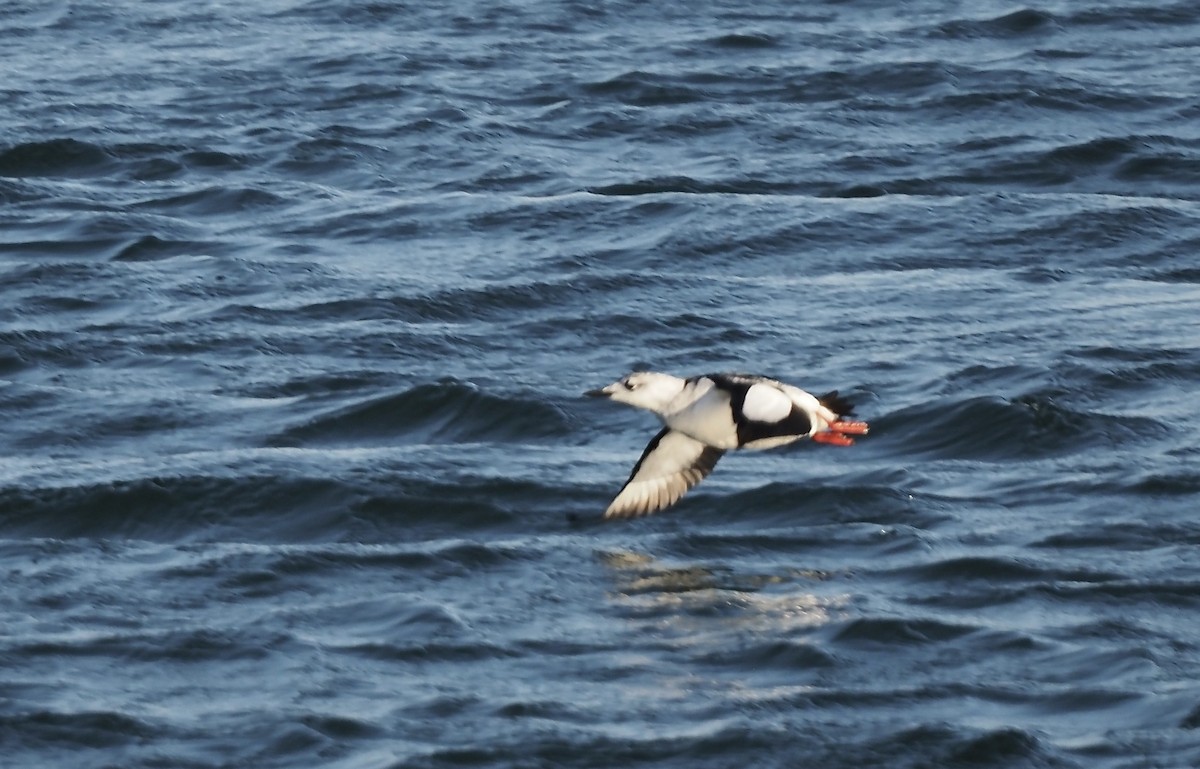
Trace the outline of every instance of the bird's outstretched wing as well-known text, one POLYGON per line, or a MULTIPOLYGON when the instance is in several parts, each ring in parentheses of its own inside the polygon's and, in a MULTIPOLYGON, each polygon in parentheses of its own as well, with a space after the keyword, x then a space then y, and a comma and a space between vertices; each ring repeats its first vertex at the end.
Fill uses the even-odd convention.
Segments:
POLYGON ((625 484, 604 513, 605 518, 627 517, 650 514, 672 505, 689 489, 698 483, 712 471, 724 451, 707 445, 669 428, 664 428, 649 443, 625 484))

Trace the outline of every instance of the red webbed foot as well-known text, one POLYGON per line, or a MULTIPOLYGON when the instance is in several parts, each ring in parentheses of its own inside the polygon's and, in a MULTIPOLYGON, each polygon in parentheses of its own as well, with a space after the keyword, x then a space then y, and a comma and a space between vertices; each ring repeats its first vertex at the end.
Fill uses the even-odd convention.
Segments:
POLYGON ((814 442, 840 446, 849 446, 854 444, 853 439, 839 433, 825 431, 816 433, 811 438, 814 442))
POLYGON ((869 429, 868 423, 860 421, 838 420, 828 424, 827 430, 816 433, 811 437, 814 442, 840 446, 849 446, 854 444, 854 440, 847 436, 852 435, 864 435, 868 433, 869 429))

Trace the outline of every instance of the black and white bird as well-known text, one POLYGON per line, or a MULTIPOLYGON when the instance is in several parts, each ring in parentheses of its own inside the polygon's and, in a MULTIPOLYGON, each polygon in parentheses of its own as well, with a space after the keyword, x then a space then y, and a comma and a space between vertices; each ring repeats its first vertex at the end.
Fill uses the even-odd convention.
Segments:
POLYGON ((686 491, 706 477, 727 450, 773 448, 804 439, 841 446, 854 444, 848 436, 868 433, 868 423, 846 419, 852 412, 852 406, 835 391, 817 397, 797 387, 762 376, 739 374, 709 374, 685 379, 658 372, 635 372, 601 389, 588 391, 586 395, 609 399, 651 411, 661 418, 665 427, 650 441, 623 487, 606 510, 604 518, 639 516, 657 512, 676 503, 686 491))

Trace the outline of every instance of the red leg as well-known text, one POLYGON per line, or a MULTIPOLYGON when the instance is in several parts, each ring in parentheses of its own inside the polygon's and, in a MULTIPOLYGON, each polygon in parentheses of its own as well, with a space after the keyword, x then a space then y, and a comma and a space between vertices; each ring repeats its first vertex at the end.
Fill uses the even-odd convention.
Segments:
POLYGON ((855 444, 852 439, 838 432, 823 431, 813 434, 812 439, 814 442, 840 446, 849 446, 855 444))

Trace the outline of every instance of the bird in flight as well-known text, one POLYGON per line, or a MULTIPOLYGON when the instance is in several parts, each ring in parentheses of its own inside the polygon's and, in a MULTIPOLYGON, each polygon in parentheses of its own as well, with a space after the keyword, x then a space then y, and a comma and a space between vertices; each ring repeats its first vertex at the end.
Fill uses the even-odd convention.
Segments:
POLYGON ((605 387, 585 393, 642 408, 657 414, 666 426, 649 442, 626 482, 603 514, 605 518, 640 516, 660 511, 676 503, 686 491, 706 477, 726 451, 738 449, 769 449, 804 439, 839 446, 853 445, 852 435, 867 435, 867 422, 849 420, 853 407, 835 391, 817 397, 795 386, 762 376, 741 374, 708 374, 685 379, 659 372, 635 372, 605 387))

